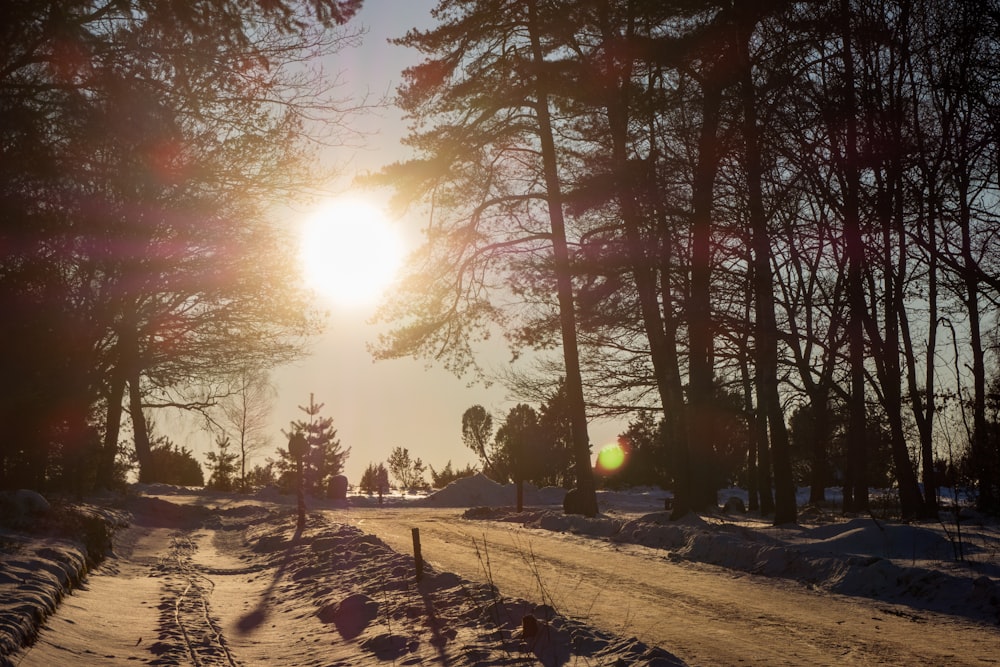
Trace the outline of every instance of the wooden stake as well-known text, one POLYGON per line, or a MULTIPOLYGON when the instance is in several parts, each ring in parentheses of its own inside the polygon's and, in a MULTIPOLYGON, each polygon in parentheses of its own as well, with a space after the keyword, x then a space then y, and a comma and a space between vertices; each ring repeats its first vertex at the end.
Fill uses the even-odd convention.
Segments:
POLYGON ((416 570, 416 579, 418 582, 422 580, 423 574, 423 563, 421 551, 419 532, 419 528, 412 528, 411 532, 412 534, 413 545, 416 570))

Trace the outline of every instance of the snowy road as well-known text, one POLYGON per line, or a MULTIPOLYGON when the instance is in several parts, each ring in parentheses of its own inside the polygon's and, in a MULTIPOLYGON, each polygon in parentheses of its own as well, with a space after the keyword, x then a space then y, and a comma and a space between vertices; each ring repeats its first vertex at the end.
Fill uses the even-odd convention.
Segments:
POLYGON ((668 652, 610 635, 539 609, 532 603, 500 597, 495 590, 444 572, 431 572, 418 584, 413 577, 413 559, 390 549, 385 543, 329 514, 311 512, 304 529, 296 529, 294 513, 285 507, 265 507, 243 499, 174 497, 180 504, 156 498, 138 502, 134 523, 115 537, 116 557, 110 558, 48 618, 34 645, 11 657, 0 650, 0 665, 26 667, 77 665, 114 667, 139 664, 226 667, 273 665, 285 667, 354 667, 358 665, 446 665, 450 667, 539 664, 572 667, 619 664, 670 667, 683 664, 668 652), (533 633, 524 633, 521 619, 530 612, 541 620, 533 633))
POLYGON ((590 625, 665 648, 691 665, 969 665, 1000 664, 1000 632, 947 615, 917 611, 903 606, 810 590, 799 583, 754 576, 705 565, 669 560, 663 551, 552 532, 526 529, 510 523, 463 520, 459 509, 356 509, 329 512, 340 521, 353 524, 381 538, 398 551, 412 553, 412 528, 419 528, 423 557, 435 567, 471 579, 491 579, 505 595, 546 602, 562 614, 586 620, 590 625))
POLYGON ((669 557, 668 551, 498 522, 461 519, 463 510, 419 507, 315 509, 304 534, 295 533, 292 512, 280 504, 221 496, 173 496, 147 499, 133 526, 116 539, 117 557, 110 559, 50 617, 34 646, 11 663, 29 667, 61 664, 298 665, 417 664, 471 665, 523 664, 526 655, 573 655, 572 660, 540 660, 541 664, 632 664, 651 647, 663 648, 657 665, 949 665, 1000 665, 1000 630, 956 616, 818 590, 793 580, 769 578, 669 557), (548 623, 547 644, 527 643, 520 632, 524 612, 547 620, 567 616, 580 622, 548 623), (419 528, 423 557, 435 570, 418 587, 412 579, 412 528, 419 528), (469 582, 493 583, 498 594, 469 582))

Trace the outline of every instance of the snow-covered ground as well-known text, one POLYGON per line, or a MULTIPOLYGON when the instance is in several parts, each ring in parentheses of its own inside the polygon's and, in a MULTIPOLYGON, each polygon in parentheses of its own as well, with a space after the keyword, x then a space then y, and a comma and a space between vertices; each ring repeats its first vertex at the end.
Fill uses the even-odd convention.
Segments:
MULTIPOLYGON (((88 553, 78 529, 89 526, 90 559, 107 546, 93 530, 93 520, 50 518, 57 513, 22 507, 12 526, 0 528, 0 664, 124 664, 130 660, 158 664, 486 664, 517 664, 526 659, 544 664, 682 664, 668 646, 649 647, 634 639, 612 636, 535 602, 509 598, 491 587, 430 569, 420 583, 415 582, 413 556, 392 551, 380 539, 313 511, 303 533, 296 533, 292 499, 265 492, 251 498, 159 486, 139 488, 116 509, 96 503, 75 506, 74 514, 114 524, 130 513, 131 528, 120 530, 114 549, 81 591, 65 598, 87 568, 88 553), (21 650, 62 599, 63 607, 50 619, 33 650, 21 650), (133 614, 123 611, 132 596, 138 610, 133 614)), ((465 519, 512 522, 538 529, 588 536, 606 543, 634 543, 661 550, 671 559, 697 562, 788 580, 833 593, 877 599, 966 619, 1000 635, 1000 526, 965 509, 960 524, 948 513, 938 522, 901 524, 864 517, 842 517, 834 507, 803 507, 798 524, 776 527, 750 514, 716 512, 670 522, 661 489, 599 492, 600 516, 591 519, 561 515, 562 490, 525 488, 525 512, 514 512, 514 490, 476 475, 430 495, 385 497, 386 507, 465 508, 465 519)), ((311 509, 378 507, 377 498, 351 495, 346 502, 311 502, 311 509)), ((720 505, 742 492, 726 489, 719 494, 720 505)))

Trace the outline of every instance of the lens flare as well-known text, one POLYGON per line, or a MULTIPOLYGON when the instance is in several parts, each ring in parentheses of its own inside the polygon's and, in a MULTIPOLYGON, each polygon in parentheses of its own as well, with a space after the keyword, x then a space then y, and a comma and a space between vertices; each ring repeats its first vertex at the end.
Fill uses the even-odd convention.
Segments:
POLYGON ((625 448, 619 443, 611 443, 601 448, 597 456, 597 461, 596 472, 606 475, 615 473, 624 465, 627 459, 627 453, 625 448))

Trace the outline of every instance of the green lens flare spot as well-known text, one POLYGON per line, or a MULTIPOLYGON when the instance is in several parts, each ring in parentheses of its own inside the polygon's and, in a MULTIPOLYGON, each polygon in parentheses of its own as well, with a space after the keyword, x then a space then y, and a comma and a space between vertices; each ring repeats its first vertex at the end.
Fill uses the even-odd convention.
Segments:
POLYGON ((610 472, 618 470, 624 463, 626 458, 626 454, 624 450, 618 443, 605 445, 598 453, 598 468, 605 471, 610 472))

